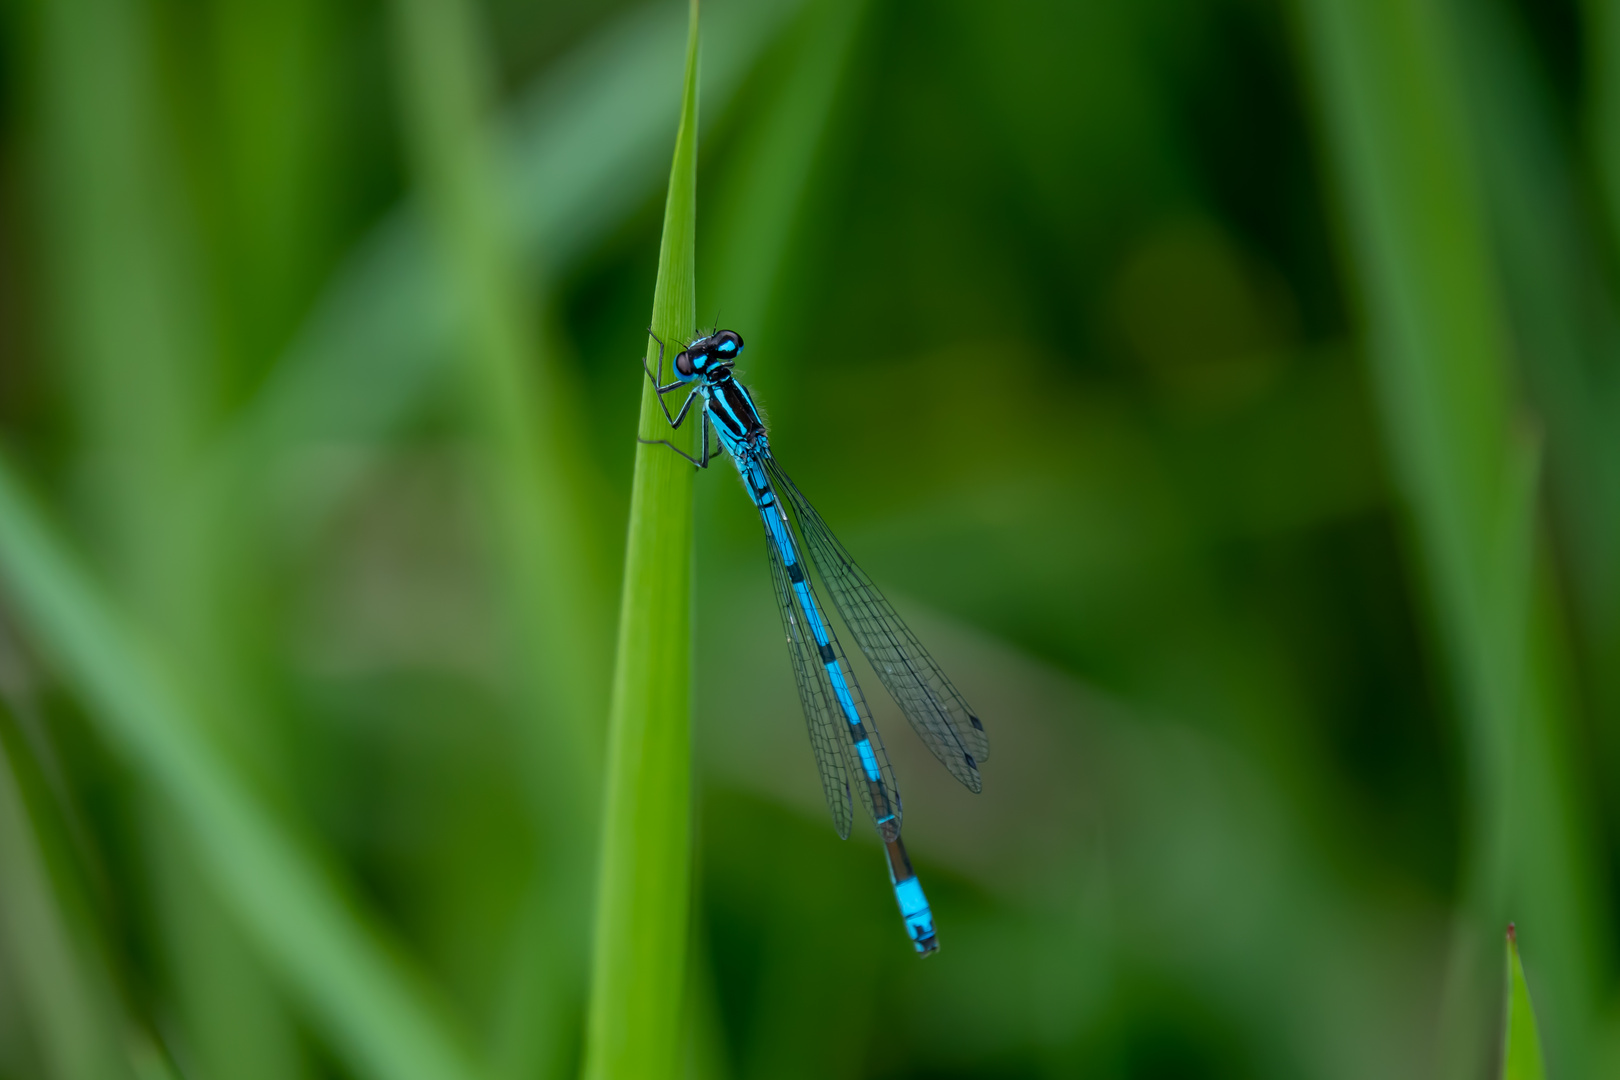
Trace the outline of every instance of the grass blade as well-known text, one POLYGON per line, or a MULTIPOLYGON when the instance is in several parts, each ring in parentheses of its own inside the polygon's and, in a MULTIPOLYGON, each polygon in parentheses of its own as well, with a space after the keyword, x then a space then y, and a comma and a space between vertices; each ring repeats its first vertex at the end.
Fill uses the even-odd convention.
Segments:
POLYGON ((1369 352, 1394 466, 1412 519, 1415 553, 1443 657, 1461 711, 1470 787, 1462 908, 1449 985, 1445 1042, 1451 1075, 1477 1075, 1490 991, 1487 926, 1500 925, 1509 903, 1551 929, 1541 951, 1560 1025, 1560 1047, 1574 1077, 1585 1068, 1596 983, 1593 958, 1601 955, 1589 851, 1575 809, 1578 786, 1570 758, 1572 696, 1550 555, 1537 547, 1537 439, 1526 435, 1510 387, 1501 303, 1464 124, 1447 5, 1399 0, 1303 0, 1307 53, 1320 93, 1328 144, 1345 202, 1346 235, 1369 326, 1369 352))
POLYGON ((179 602, 170 588, 186 558, 175 513, 175 482, 197 448, 210 406, 207 311, 177 159, 161 107, 159 63, 151 21, 142 5, 121 0, 71 0, 40 8, 38 49, 46 248, 55 307, 52 321, 75 411, 87 437, 81 467, 100 484, 95 532, 123 592, 165 618, 179 602))
MULTIPOLYGON (((433 384, 455 341, 454 295, 428 241, 420 206, 410 202, 383 223, 338 272, 304 326, 228 439, 210 486, 224 496, 274 487, 288 451, 321 439, 365 443, 400 423, 433 384)), ((620 21, 539 82, 502 120, 500 182, 514 213, 516 246, 555 277, 637 208, 658 182, 675 103, 669 92, 682 63, 668 7, 657 3, 620 21)), ((728 102, 760 55, 800 5, 799 0, 716 0, 707 8, 711 61, 705 65, 705 89, 711 104, 728 102)), ((317 521, 341 496, 341 487, 323 489, 320 507, 300 506, 299 519, 317 521)))
MULTIPOLYGON (((194 678, 233 701, 254 701, 254 695, 229 689, 233 634, 211 618, 230 604, 210 584, 237 580, 221 570, 216 528, 186 500, 196 454, 211 432, 223 368, 215 337, 219 283, 204 273, 202 199, 181 153, 183 121, 164 97, 163 19, 139 0, 66 0, 39 8, 40 136, 48 182, 43 186, 59 344, 79 430, 79 508, 116 592, 142 624, 191 661, 194 678)), ((163 807, 131 806, 151 837, 146 876, 155 885, 152 911, 178 1025, 190 1033, 188 1055, 200 1073, 261 1080, 287 1075, 278 1065, 296 1055, 296 1037, 267 977, 209 891, 197 888, 185 860, 168 859, 167 837, 178 831, 163 807)), ((209 717, 233 722, 218 734, 246 761, 274 760, 262 751, 273 726, 252 724, 252 710, 232 707, 209 717)))
POLYGON ((1502 1080, 1544 1080, 1545 1074, 1538 1029, 1523 970, 1514 926, 1510 923, 1506 936, 1507 982, 1506 1019, 1504 1028, 1502 1080))
POLYGON ((57 1080, 133 1080, 123 1052, 125 1020, 117 1008, 116 993, 106 970, 90 944, 94 936, 72 918, 84 909, 66 904, 53 880, 45 840, 25 795, 9 716, 0 716, 0 878, 6 884, 0 908, 0 944, 21 993, 20 1004, 36 1037, 47 1075, 57 1080))
POLYGON ((744 331, 751 340, 760 337, 771 312, 773 295, 831 122, 865 13, 865 0, 820 0, 807 4, 795 27, 794 48, 784 64, 783 77, 764 107, 757 108, 732 157, 735 162, 717 201, 717 226, 713 229, 716 257, 705 264, 704 294, 722 297, 728 322, 744 331))
MULTIPOLYGON (((467 376, 474 419, 486 451, 481 462, 501 535, 498 552, 512 592, 522 649, 513 664, 531 673, 538 716, 546 717, 546 738, 535 747, 535 785, 542 798, 582 783, 594 746, 592 718, 607 670, 596 641, 601 622, 592 518, 577 471, 578 417, 585 412, 573 387, 541 345, 525 299, 533 295, 506 240, 511 234, 495 179, 486 85, 492 76, 477 44, 475 11, 461 0, 395 0, 404 112, 429 215, 464 320, 461 328, 470 353, 467 376), (568 748, 568 761, 555 760, 558 745, 568 748)), ((580 813, 578 805, 544 806, 542 818, 568 818, 580 813)))
POLYGON ((1611 243, 1620 235, 1620 10, 1602 0, 1590 0, 1583 4, 1585 54, 1583 58, 1591 74, 1587 107, 1586 142, 1598 172, 1599 188, 1611 243))
POLYGON ((421 980, 344 900, 334 882, 265 808, 248 797, 249 786, 200 733, 209 729, 170 673, 119 618, 45 527, 6 463, 0 463, 0 575, 13 615, 79 692, 97 729, 143 780, 173 805, 215 887, 255 945, 264 965, 279 975, 315 1025, 357 1074, 382 1080, 448 1080, 479 1075, 441 1009, 421 980))
POLYGON ((541 291, 524 275, 514 244, 510 208, 498 183, 491 63, 481 46, 477 12, 466 0, 395 0, 394 9, 402 107, 425 210, 454 296, 468 355, 464 375, 479 451, 477 464, 501 576, 509 646, 506 669, 516 673, 520 737, 528 749, 529 790, 545 841, 546 874, 531 889, 529 926, 519 928, 508 968, 508 1000, 498 1011, 497 1058, 506 1074, 526 1077, 562 1069, 569 1033, 576 1029, 572 990, 583 976, 585 954, 577 929, 586 923, 601 730, 607 680, 609 590, 596 513, 586 497, 590 479, 582 473, 578 417, 586 414, 578 389, 541 339, 527 304, 541 291))
MULTIPOLYGON (((691 861, 691 775, 693 496, 693 468, 666 446, 640 444, 635 462, 617 656, 610 709, 609 751, 585 1073, 592 1080, 657 1080, 675 1073, 687 944, 691 861)), ((692 0, 682 107, 670 176, 652 316, 654 333, 673 350, 689 337, 695 324, 695 260, 698 4, 692 0)), ((671 436, 655 392, 644 382, 638 430, 642 439, 668 438, 691 449, 696 422, 671 436)), ((657 362, 658 347, 649 341, 648 361, 657 362)))

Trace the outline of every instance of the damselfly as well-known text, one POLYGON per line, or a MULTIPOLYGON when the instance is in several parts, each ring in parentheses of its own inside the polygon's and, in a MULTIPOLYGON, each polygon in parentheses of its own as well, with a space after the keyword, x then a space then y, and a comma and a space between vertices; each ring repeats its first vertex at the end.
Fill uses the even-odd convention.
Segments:
POLYGON ((989 756, 983 724, 877 588, 853 560, 772 455, 765 428, 749 393, 732 373, 744 343, 738 334, 724 329, 692 342, 672 359, 674 381, 663 385, 664 345, 659 339, 658 372, 642 363, 670 426, 679 429, 697 399, 702 419, 702 450, 696 458, 667 440, 640 440, 666 445, 701 469, 711 460, 711 428, 735 464, 764 524, 776 598, 823 787, 839 836, 847 838, 852 822, 852 786, 883 840, 892 884, 905 925, 919 954, 937 950, 932 914, 901 840, 902 808, 893 773, 859 685, 832 627, 823 616, 814 585, 800 558, 800 539, 845 624, 918 735, 953 775, 975 793, 982 789, 977 765, 989 756), (671 415, 663 395, 689 387, 679 411, 671 415))

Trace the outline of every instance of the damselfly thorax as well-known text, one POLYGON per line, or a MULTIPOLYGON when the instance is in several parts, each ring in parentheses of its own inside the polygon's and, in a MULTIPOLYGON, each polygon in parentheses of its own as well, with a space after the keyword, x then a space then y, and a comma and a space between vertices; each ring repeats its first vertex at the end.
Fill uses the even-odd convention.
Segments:
POLYGON ((704 380, 698 388, 722 442, 731 453, 736 454, 762 440, 766 434, 766 429, 747 390, 733 375, 729 368, 724 368, 704 380))

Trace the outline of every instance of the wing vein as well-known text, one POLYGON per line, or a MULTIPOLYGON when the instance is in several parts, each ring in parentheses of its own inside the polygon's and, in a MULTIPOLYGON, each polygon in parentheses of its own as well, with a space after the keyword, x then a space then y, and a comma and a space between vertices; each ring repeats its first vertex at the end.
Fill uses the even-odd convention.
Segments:
POLYGON ((826 585, 843 620, 880 679, 923 742, 958 780, 976 793, 982 788, 977 765, 988 759, 988 740, 976 715, 868 575, 860 569, 812 505, 772 457, 764 458, 777 492, 789 504, 813 566, 826 585))
POLYGON ((846 839, 850 832, 853 816, 848 768, 842 744, 848 740, 841 729, 843 722, 833 709, 834 698, 824 668, 814 656, 815 648, 807 629, 797 614, 781 557, 768 531, 766 542, 778 606, 810 738, 825 795, 839 836, 846 839))

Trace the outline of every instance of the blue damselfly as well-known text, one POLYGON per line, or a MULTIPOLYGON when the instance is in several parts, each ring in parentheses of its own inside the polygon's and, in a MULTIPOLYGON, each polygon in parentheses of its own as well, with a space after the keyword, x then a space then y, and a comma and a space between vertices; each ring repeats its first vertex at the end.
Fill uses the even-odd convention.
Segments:
POLYGON ((824 791, 840 836, 847 838, 852 824, 852 785, 884 843, 891 881, 908 932, 919 954, 938 949, 931 911, 901 841, 902 807, 892 770, 863 695, 834 630, 822 614, 815 587, 800 557, 800 542, 847 627, 920 738, 956 778, 975 793, 982 789, 977 765, 988 758, 987 739, 979 719, 867 575, 856 564, 772 455, 765 427, 749 393, 732 373, 744 342, 735 332, 722 330, 693 341, 672 359, 674 381, 663 385, 664 345, 658 338, 658 371, 642 363, 671 428, 680 428, 695 401, 700 402, 702 451, 695 458, 667 440, 640 440, 665 445, 701 469, 711 462, 711 428, 735 465, 763 521, 779 610, 824 791), (689 391, 679 410, 672 415, 663 396, 685 387, 689 391))

